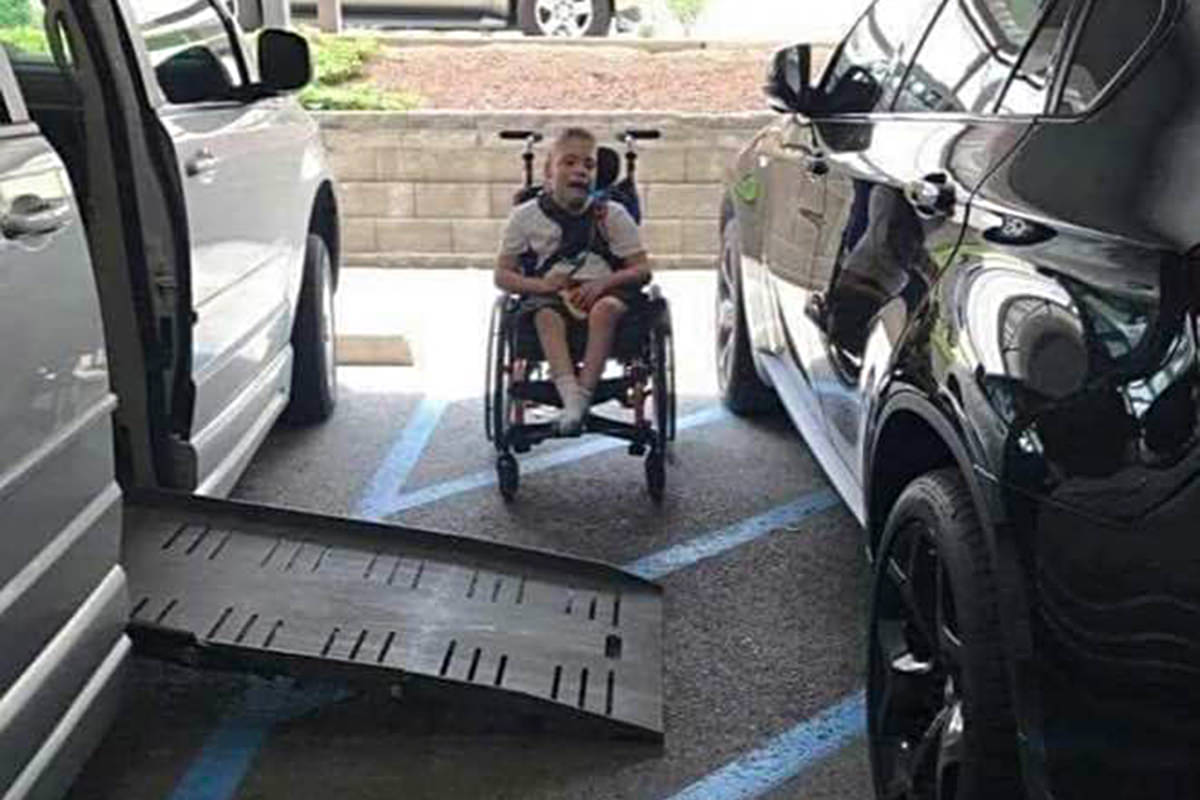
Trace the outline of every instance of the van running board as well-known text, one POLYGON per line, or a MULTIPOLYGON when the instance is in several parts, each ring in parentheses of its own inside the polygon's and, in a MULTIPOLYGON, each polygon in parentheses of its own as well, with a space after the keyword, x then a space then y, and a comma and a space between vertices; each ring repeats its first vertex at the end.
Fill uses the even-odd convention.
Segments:
POLYGON ((195 665, 280 674, 311 675, 406 687, 477 704, 480 700, 538 716, 579 721, 617 735, 662 741, 661 587, 604 564, 448 534, 173 493, 140 490, 126 495, 123 552, 133 605, 129 632, 142 653, 195 665))

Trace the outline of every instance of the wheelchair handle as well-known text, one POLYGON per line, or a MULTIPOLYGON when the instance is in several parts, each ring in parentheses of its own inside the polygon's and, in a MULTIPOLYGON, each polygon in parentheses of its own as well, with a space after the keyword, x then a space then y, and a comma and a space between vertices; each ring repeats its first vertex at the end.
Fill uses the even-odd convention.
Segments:
POLYGON ((539 142, 543 139, 543 134, 535 131, 515 129, 506 129, 499 132, 499 138, 507 140, 526 140, 528 145, 539 142))
POLYGON ((621 138, 626 141, 631 140, 649 140, 661 138, 661 131, 654 129, 627 129, 621 138))

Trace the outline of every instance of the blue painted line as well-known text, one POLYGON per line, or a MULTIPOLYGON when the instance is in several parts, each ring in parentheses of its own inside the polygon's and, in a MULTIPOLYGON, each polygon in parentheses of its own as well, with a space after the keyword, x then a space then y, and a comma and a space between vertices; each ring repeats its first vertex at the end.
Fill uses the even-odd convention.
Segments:
POLYGON ((835 492, 829 489, 822 489, 807 494, 796 500, 735 524, 662 551, 648 555, 623 567, 627 571, 647 579, 655 579, 755 540, 783 527, 795 524, 808 517, 836 506, 841 502, 835 492))
POLYGON ((746 800, 759 797, 795 777, 866 732, 864 692, 860 690, 806 721, 785 732, 673 795, 669 800, 746 800))
POLYGON ((372 478, 358 505, 357 514, 361 518, 380 520, 389 512, 395 494, 401 489, 414 468, 449 402, 445 397, 425 396, 421 400, 409 421, 372 478))
POLYGON ((208 737, 203 748, 170 794, 169 800, 222 800, 233 796, 272 726, 307 714, 348 695, 344 689, 331 685, 307 686, 303 689, 296 689, 291 678, 272 680, 252 678, 239 703, 230 710, 217 729, 208 737))
MULTIPOLYGON (((456 479, 437 483, 401 495, 393 501, 387 513, 392 514, 434 502, 469 491, 496 484, 495 470, 484 470, 456 479)), ((628 446, 626 442, 614 439, 600 439, 586 442, 534 457, 521 460, 520 469, 523 476, 579 460, 593 455, 628 446)), ((727 419, 729 413, 722 407, 711 407, 677 419, 677 432, 727 419)))
MULTIPOLYGON (((290 679, 265 684, 256 678, 244 693, 240 703, 233 707, 209 737, 171 794, 169 800, 226 800, 233 796, 267 737, 272 726, 314 711, 348 694, 346 688, 333 686, 297 689, 290 679)), ((408 478, 429 441, 448 403, 445 397, 425 396, 422 400, 369 483, 357 506, 358 515, 370 519, 381 519, 391 499, 408 478)))

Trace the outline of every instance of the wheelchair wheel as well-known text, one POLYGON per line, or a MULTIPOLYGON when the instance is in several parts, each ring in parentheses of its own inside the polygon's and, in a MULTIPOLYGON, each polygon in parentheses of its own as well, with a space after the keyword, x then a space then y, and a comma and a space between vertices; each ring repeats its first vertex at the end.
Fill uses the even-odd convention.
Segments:
POLYGON ((665 457, 661 452, 654 450, 647 454, 644 463, 648 492, 652 500, 657 503, 662 501, 665 488, 665 457))
POLYGON ((654 420, 653 437, 650 450, 646 457, 645 466, 648 490, 653 500, 661 501, 665 486, 665 473, 666 451, 673 426, 674 405, 672 344, 669 320, 664 313, 663 318, 656 322, 652 329, 650 342, 652 363, 651 386, 651 396, 654 420))
POLYGON ((503 300, 498 300, 493 312, 493 318, 488 348, 488 382, 485 392, 485 424, 489 440, 493 441, 498 452, 507 453, 509 448, 508 435, 508 425, 510 401, 509 393, 511 376, 509 370, 508 358, 510 351, 508 331, 503 319, 503 300))
POLYGON ((515 457, 508 453, 503 453, 497 459, 496 466, 499 491, 505 501, 510 502, 515 498, 519 485, 519 466, 515 457))

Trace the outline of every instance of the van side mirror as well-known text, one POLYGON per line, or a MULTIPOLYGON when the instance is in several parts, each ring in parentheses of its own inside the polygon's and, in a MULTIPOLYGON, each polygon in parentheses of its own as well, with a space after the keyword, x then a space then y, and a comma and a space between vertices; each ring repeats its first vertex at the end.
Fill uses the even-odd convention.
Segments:
POLYGON ((264 88, 278 92, 294 91, 306 86, 312 78, 312 61, 307 40, 294 32, 276 29, 266 29, 257 37, 258 60, 261 83, 264 88))
POLYGON ((806 113, 812 111, 814 107, 815 93, 810 85, 811 75, 811 46, 807 44, 787 46, 775 52, 763 87, 763 91, 771 108, 780 112, 793 112, 806 113))

